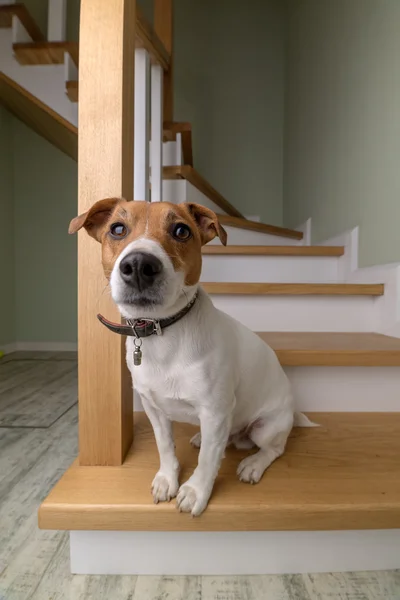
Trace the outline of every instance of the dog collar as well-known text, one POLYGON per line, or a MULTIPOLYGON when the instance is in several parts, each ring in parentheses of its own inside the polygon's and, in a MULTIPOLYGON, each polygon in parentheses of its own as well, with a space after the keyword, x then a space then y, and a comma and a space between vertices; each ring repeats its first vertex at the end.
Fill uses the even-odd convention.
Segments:
POLYGON ((162 319, 153 319, 149 318, 135 319, 126 319, 127 325, 120 324, 111 322, 100 314, 96 315, 100 322, 113 332, 126 336, 133 336, 136 338, 141 338, 148 337, 155 334, 158 335, 162 335, 164 329, 177 322, 187 314, 195 304, 197 297, 197 292, 192 300, 180 311, 173 316, 162 319))

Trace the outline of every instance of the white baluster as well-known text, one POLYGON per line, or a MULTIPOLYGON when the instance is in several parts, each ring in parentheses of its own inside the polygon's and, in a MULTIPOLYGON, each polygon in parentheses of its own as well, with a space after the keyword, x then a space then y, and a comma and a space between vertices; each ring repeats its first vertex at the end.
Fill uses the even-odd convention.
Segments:
POLYGON ((67 0, 49 0, 48 7, 48 41, 66 41, 66 26, 67 14, 66 10, 67 6, 67 0))
POLYGON ((151 193, 152 201, 162 201, 162 196, 163 174, 162 170, 163 166, 162 162, 163 142, 163 68, 156 64, 151 66, 151 193))
POLYGON ((134 138, 134 199, 149 201, 150 197, 149 188, 149 129, 150 61, 148 52, 143 49, 136 49, 135 54, 135 115, 134 138))

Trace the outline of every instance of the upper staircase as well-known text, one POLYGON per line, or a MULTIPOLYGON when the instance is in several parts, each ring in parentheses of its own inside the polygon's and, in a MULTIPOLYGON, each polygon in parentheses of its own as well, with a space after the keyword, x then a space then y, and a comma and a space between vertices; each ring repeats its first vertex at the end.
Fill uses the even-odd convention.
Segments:
MULTIPOLYGON (((46 39, 23 4, 0 4, 0 27, 9 30, 8 39, 0 39, 0 102, 21 120, 73 159, 77 161, 78 131, 78 120, 77 105, 79 98, 79 44, 62 39, 46 39), (28 74, 27 66, 35 67, 35 76, 28 74), (54 67, 59 67, 59 78, 55 77, 54 67), (54 68, 51 72, 45 67, 50 65, 54 68)), ((163 127, 163 181, 186 181, 211 202, 211 207, 242 221, 228 223, 233 227, 242 226, 254 231, 262 231, 263 224, 246 223, 242 213, 218 192, 193 166, 192 132, 190 123, 178 123, 166 120, 163 127)), ((152 63, 159 65, 167 74, 171 67, 171 56, 138 7, 136 7, 136 32, 135 47, 144 49, 148 54, 152 63)), ((57 26, 65 32, 65 16, 54 11, 49 20, 49 36, 57 26)), ((302 240, 302 233, 277 227, 278 233, 274 234, 296 240, 302 240)), ((165 199, 174 201, 176 186, 172 190, 164 185, 165 199)))

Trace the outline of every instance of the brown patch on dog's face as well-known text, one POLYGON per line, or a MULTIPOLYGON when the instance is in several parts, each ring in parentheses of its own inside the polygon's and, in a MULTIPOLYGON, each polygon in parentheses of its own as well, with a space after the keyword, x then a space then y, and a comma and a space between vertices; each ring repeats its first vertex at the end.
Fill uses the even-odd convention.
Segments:
POLYGON ((114 198, 99 201, 86 213, 72 220, 69 232, 74 233, 83 226, 88 233, 102 244, 102 260, 105 276, 109 278, 117 258, 130 243, 142 237, 153 240, 159 243, 171 260, 175 271, 184 272, 184 284, 189 287, 199 282, 202 260, 200 247, 218 235, 226 245, 226 233, 219 223, 216 214, 201 205, 184 203, 176 205, 164 202, 150 203, 134 201, 130 202, 114 198))

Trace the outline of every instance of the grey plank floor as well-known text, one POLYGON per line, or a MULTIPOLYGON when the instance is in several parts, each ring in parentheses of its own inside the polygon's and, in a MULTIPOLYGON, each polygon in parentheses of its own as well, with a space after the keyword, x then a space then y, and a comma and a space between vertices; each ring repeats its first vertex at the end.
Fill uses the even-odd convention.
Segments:
POLYGON ((0 362, 0 416, 21 415, 0 427, 0 600, 400 600, 400 571, 281 576, 223 577, 191 577, 71 576, 69 572, 69 550, 68 535, 63 532, 37 530, 37 510, 40 503, 77 454, 77 421, 75 355, 48 353, 17 353, 0 362), (33 409, 36 401, 37 412, 33 409))

